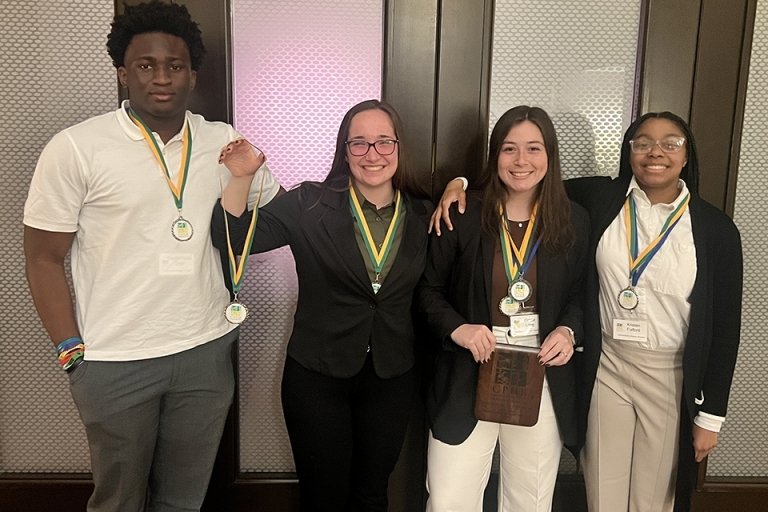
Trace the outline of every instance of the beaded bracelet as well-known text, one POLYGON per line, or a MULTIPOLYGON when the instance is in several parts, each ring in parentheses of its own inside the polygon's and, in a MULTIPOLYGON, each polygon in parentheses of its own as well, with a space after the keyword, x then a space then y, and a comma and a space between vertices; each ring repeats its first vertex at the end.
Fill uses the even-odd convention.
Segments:
POLYGON ((58 356, 58 361, 63 370, 68 373, 72 371, 83 362, 85 346, 82 340, 79 336, 73 336, 59 343, 56 348, 58 356))

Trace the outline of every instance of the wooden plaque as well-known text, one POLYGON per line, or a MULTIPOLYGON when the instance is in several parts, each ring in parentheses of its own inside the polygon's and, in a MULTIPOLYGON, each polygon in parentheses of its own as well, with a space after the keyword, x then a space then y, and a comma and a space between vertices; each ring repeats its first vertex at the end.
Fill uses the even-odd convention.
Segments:
POLYGON ((480 365, 475 403, 475 417, 480 420, 524 426, 534 426, 538 420, 545 369, 539 362, 537 356, 540 348, 498 344, 489 361, 480 365))

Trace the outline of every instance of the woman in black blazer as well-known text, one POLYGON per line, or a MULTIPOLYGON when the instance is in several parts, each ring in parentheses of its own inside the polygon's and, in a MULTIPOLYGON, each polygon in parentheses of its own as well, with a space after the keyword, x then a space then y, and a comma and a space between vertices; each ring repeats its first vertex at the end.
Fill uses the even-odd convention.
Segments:
POLYGON ((717 444, 717 434, 725 416, 739 342, 742 288, 742 260, 740 234, 730 218, 698 196, 698 164, 694 138, 687 124, 673 113, 646 113, 629 127, 623 139, 619 178, 580 178, 565 183, 570 196, 589 210, 592 226, 591 245, 597 261, 588 278, 588 299, 585 304, 584 381, 581 391, 581 419, 587 438, 584 453, 585 479, 591 512, 624 510, 687 511, 696 475, 696 466, 717 444), (630 276, 626 233, 638 232, 638 254, 663 230, 663 219, 672 215, 678 206, 683 213, 645 269, 630 276), (625 329, 630 321, 646 333, 635 336, 625 329), (633 231, 631 217, 635 216, 637 229, 633 231), (628 218, 631 201, 635 213, 628 218))
POLYGON ((481 177, 482 196, 471 196, 467 214, 455 217, 455 229, 431 240, 427 265, 419 291, 419 306, 426 314, 428 324, 441 343, 432 384, 426 400, 431 426, 428 461, 429 511, 481 511, 482 497, 488 479, 495 445, 500 442, 501 466, 499 489, 499 510, 550 511, 562 444, 575 448, 578 442, 575 373, 571 362, 576 338, 582 338, 582 314, 580 300, 586 263, 589 228, 586 211, 568 201, 561 180, 557 140, 549 115, 537 107, 517 106, 500 117, 491 134, 488 163, 481 177), (538 420, 533 427, 478 420, 474 412, 479 364, 492 364, 498 342, 537 347, 539 363, 547 367, 538 420), (517 330, 511 327, 524 318, 526 313, 538 318, 538 328, 517 330), (515 260, 510 249, 520 252, 515 260))
MULTIPOLYGON (((346 114, 340 126, 332 169, 323 183, 307 182, 277 198, 259 210, 251 252, 263 252, 289 244, 295 260, 299 286, 299 297, 282 380, 282 403, 300 485, 302 511, 383 511, 387 509, 387 483, 402 446, 415 388, 412 298, 425 264, 430 203, 422 199, 406 165, 399 118, 392 106, 372 99, 358 104, 346 114)), ((244 212, 251 166, 233 164, 246 145, 238 142, 225 149, 223 159, 234 175, 222 197, 234 251, 239 252, 252 215, 244 212)), ((214 209, 212 237, 216 246, 226 250, 226 229, 223 208, 214 209)))

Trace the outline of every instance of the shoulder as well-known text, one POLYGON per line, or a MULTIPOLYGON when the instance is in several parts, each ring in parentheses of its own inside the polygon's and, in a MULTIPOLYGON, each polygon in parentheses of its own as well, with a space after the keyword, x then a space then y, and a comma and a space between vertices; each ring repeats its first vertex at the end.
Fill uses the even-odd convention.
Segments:
POLYGON ((594 197, 601 193, 614 191, 625 190, 628 185, 629 181, 621 178, 613 178, 606 176, 593 176, 591 177, 585 177, 569 179, 563 182, 569 196, 576 198, 587 197, 589 196, 594 197))
POLYGON ((434 210, 434 206, 431 200, 416 196, 407 193, 403 193, 407 209, 409 215, 413 215, 425 218, 429 218, 434 210))
POLYGON ((230 141, 234 139, 242 137, 234 128, 232 125, 223 122, 206 120, 202 115, 187 112, 187 119, 192 133, 193 141, 196 139, 200 140, 204 138, 207 142, 213 139, 217 145, 222 141, 230 141))
POLYGON ((699 225, 705 230, 710 233, 716 234, 721 240, 725 237, 729 237, 732 239, 740 239, 740 234, 738 229, 732 219, 724 212, 707 201, 698 196, 692 196, 690 204, 690 212, 693 222, 699 225))
POLYGON ((114 129, 119 127, 117 116, 115 112, 110 112, 89 118, 66 128, 57 133, 52 137, 51 142, 56 141, 69 140, 75 142, 85 142, 93 139, 97 137, 101 137, 112 134, 114 129))
POLYGON ((571 211, 571 222, 574 227, 578 229, 587 228, 588 230, 589 224, 589 215, 586 209, 582 206, 574 201, 570 201, 571 211))

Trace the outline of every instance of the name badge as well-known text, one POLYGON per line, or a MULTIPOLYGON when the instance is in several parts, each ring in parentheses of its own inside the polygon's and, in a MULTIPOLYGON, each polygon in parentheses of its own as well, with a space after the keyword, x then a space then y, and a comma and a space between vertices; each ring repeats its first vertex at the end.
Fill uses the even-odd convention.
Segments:
POLYGON ((194 255, 190 253, 163 253, 159 255, 159 275, 163 276, 178 275, 194 275, 194 255))
POLYGON ((645 342, 648 340, 648 326, 646 321, 642 320, 613 319, 613 338, 619 340, 645 342))
POLYGON ((514 337, 531 336, 538 335, 539 331, 539 315, 534 313, 522 313, 510 316, 510 329, 509 336, 514 337))

